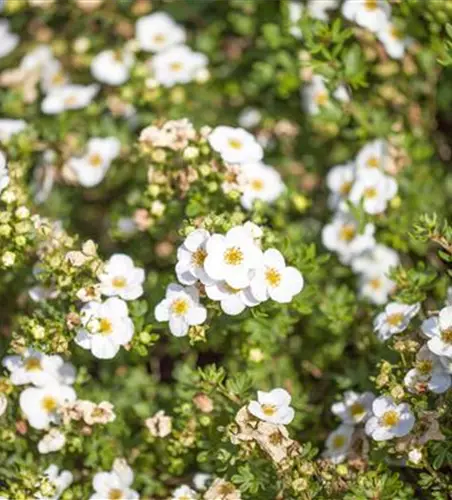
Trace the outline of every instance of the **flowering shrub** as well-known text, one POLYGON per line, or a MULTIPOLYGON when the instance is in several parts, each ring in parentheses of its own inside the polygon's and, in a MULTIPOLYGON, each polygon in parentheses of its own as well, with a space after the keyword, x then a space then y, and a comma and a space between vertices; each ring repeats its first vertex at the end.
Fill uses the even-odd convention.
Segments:
POLYGON ((452 1, 384 0, 245 0, 184 2, 156 0, 4 0, 0 5, 0 326, 2 352, 0 382, 0 498, 10 500, 103 499, 243 500, 432 498, 438 500, 452 497, 452 396, 452 234, 450 201, 452 193, 450 122, 452 46, 452 1))

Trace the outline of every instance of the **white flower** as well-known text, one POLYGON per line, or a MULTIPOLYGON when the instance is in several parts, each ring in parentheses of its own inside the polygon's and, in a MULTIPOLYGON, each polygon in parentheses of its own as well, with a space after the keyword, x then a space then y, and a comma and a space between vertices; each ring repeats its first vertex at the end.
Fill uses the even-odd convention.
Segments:
POLYGON ((332 221, 323 228, 322 233, 322 241, 326 248, 339 254, 340 261, 347 264, 358 255, 365 251, 372 249, 375 244, 374 234, 375 228, 373 224, 366 224, 362 233, 358 233, 358 222, 349 214, 338 212, 334 217, 332 221))
POLYGON ((0 142, 6 142, 14 135, 20 132, 25 129, 27 125, 24 120, 6 119, 0 119, 0 142))
POLYGON ((145 278, 145 274, 142 268, 135 267, 132 259, 128 256, 124 254, 115 254, 106 262, 103 272, 99 275, 100 286, 100 290, 102 294, 110 297, 114 296, 118 296, 122 299, 127 300, 135 300, 143 294, 143 289, 142 285, 145 278))
POLYGON ((323 456, 330 459, 335 464, 339 464, 345 460, 351 447, 354 430, 354 426, 350 425, 342 424, 334 431, 330 433, 325 444, 327 449, 323 452, 323 456))
POLYGON ((443 393, 449 389, 451 385, 451 376, 441 361, 441 358, 430 352, 427 346, 423 346, 417 353, 415 367, 408 372, 404 378, 404 382, 409 391, 414 393, 421 392, 427 389, 437 394, 443 393))
POLYGON ((396 405, 390 397, 383 396, 375 399, 372 405, 373 416, 366 422, 365 428, 365 432, 375 440, 380 441, 388 440, 397 437, 402 437, 408 434, 414 426, 415 419, 408 404, 404 403, 396 405))
POLYGON ((395 302, 391 302, 386 306, 384 311, 378 314, 374 320, 373 327, 379 339, 383 341, 387 340, 394 335, 403 332, 408 326, 412 318, 417 315, 420 309, 420 304, 418 303, 410 305, 395 302))
POLYGON ((58 355, 47 355, 31 349, 26 349, 22 356, 15 355, 7 356, 2 360, 2 365, 10 371, 10 380, 13 385, 18 385, 33 384, 37 386, 42 386, 53 383, 72 384, 75 379, 75 369, 71 363, 65 363, 63 359, 58 355))
POLYGON ((326 178, 326 182, 331 194, 328 201, 331 208, 335 209, 339 207, 344 210, 346 206, 343 202, 347 199, 355 179, 355 168, 353 163, 349 163, 344 165, 338 165, 330 169, 326 178))
POLYGON ((225 162, 234 163, 253 163, 261 160, 263 156, 263 150, 252 134, 241 128, 235 128, 227 126, 218 126, 208 135, 208 140, 212 148, 219 153, 225 162))
POLYGON ((193 483, 197 491, 203 491, 207 489, 207 486, 212 477, 212 475, 211 474, 199 472, 200 473, 196 473, 193 477, 193 483))
POLYGON ((119 140, 115 137, 107 137, 105 138, 93 138, 88 141, 85 156, 78 158, 70 158, 68 165, 76 176, 79 183, 85 187, 91 187, 95 186, 101 182, 105 176, 112 162, 119 154, 121 146, 119 140))
POLYGON ((184 43, 185 41, 185 30, 180 26, 167 14, 158 12, 138 19, 136 26, 136 37, 142 50, 153 52, 160 52, 174 45, 184 43))
POLYGON ((39 453, 43 454, 47 454, 53 452, 58 451, 63 448, 66 442, 65 435, 57 429, 53 428, 38 442, 38 449, 39 453))
POLYGON ((5 154, 1 151, 0 152, 0 194, 9 184, 9 178, 7 166, 6 158, 5 154))
POLYGON ((175 269, 179 282, 185 285, 193 285, 199 280, 205 285, 213 284, 213 280, 209 278, 204 269, 204 262, 207 255, 206 244, 210 237, 210 233, 203 229, 196 229, 187 236, 183 244, 177 249, 177 257, 178 261, 175 269))
POLYGON ((398 266, 400 262, 397 252, 390 248, 382 244, 377 243, 374 248, 354 258, 351 263, 352 268, 354 272, 371 276, 388 273, 389 270, 398 266))
POLYGON ((33 72, 38 71, 40 74, 45 67, 54 59, 51 47, 45 44, 37 45, 33 50, 27 52, 22 59, 20 65, 20 69, 27 72, 33 72))
POLYGON ((45 476, 54 484, 55 488, 55 492, 53 496, 49 497, 45 497, 39 494, 35 496, 36 500, 58 500, 64 491, 66 489, 72 484, 73 480, 73 476, 71 472, 67 470, 63 470, 59 473, 59 468, 55 464, 51 464, 44 472, 45 476))
POLYGON ((193 81, 196 77, 207 65, 208 61, 206 56, 201 53, 192 51, 188 46, 183 45, 179 45, 170 48, 154 56, 151 61, 151 67, 156 81, 165 87, 171 87, 177 84, 184 84, 193 81))
POLYGON ((51 90, 43 100, 41 104, 41 109, 44 114, 58 114, 67 110, 80 109, 89 105, 99 90, 99 86, 96 84, 86 85, 69 84, 58 87, 51 90))
POLYGON ((415 464, 419 464, 422 460, 423 457, 422 452, 419 448, 413 448, 413 449, 409 451, 408 456, 409 460, 415 464))
POLYGON ((263 258, 262 251, 256 245, 249 232, 242 226, 238 226, 229 230, 225 235, 215 234, 209 238, 206 244, 207 255, 204 262, 204 268, 208 276, 212 279, 219 281, 224 280, 230 287, 239 289, 247 287, 250 283, 251 275, 251 271, 257 268, 262 264, 263 258))
POLYGON ((100 359, 110 359, 114 357, 122 346, 128 344, 132 339, 134 332, 134 326, 132 321, 128 315, 128 310, 126 302, 116 297, 112 297, 101 303, 92 301, 85 305, 81 311, 81 320, 83 327, 78 329, 75 341, 78 345, 84 349, 90 350, 94 356, 100 359))
POLYGON ((0 19, 0 58, 4 57, 11 53, 16 47, 19 44, 20 38, 17 34, 11 33, 9 23, 6 19, 0 19))
POLYGON ((339 0, 308 0, 307 9, 310 15, 314 18, 318 20, 325 21, 329 21, 329 15, 328 10, 333 10, 338 6, 339 0))
POLYGON ((381 42, 384 46, 386 51, 391 58, 395 59, 399 59, 403 58, 406 49, 410 42, 408 38, 403 36, 397 28, 390 21, 384 25, 384 27, 377 32, 377 37, 381 42))
POLYGON ((427 344, 431 352, 439 356, 444 356, 448 358, 452 358, 452 306, 447 306, 441 310, 438 317, 431 317, 422 322, 422 330, 423 334, 430 338, 427 344))
POLYGON ((220 301, 220 305, 223 312, 232 316, 240 314, 247 307, 253 307, 259 304, 259 300, 256 300, 252 294, 250 288, 248 287, 241 289, 235 289, 231 287, 224 281, 220 281, 206 286, 205 289, 206 294, 211 300, 220 301))
POLYGON ((280 303, 287 303, 291 301, 294 296, 301 292, 304 285, 304 281, 302 275, 296 268, 286 265, 284 257, 278 250, 271 248, 264 252, 262 266, 257 268, 250 284, 252 294, 258 301, 264 301, 270 298, 280 303))
POLYGON ((260 200, 272 204, 281 194, 285 190, 285 186, 278 171, 272 167, 261 163, 251 163, 249 164, 243 164, 241 169, 240 182, 243 193, 241 199, 242 206, 250 211, 255 200, 260 200))
POLYGON ((0 416, 4 414, 6 410, 8 405, 8 401, 7 397, 3 394, 0 393, 0 416))
POLYGON ((357 154, 356 159, 357 175, 365 177, 370 173, 379 170, 384 172, 387 168, 389 162, 388 147, 386 141, 378 139, 364 145, 357 154))
POLYGON ((294 409, 290 406, 291 400, 290 394, 285 390, 281 388, 276 388, 269 392, 258 391, 258 401, 251 401, 248 406, 248 411, 254 416, 263 421, 279 425, 280 424, 285 425, 290 423, 293 419, 295 414, 294 409))
POLYGON ((300 2, 294 1, 290 1, 288 5, 289 12, 290 30, 289 30, 291 35, 298 39, 302 39, 302 33, 301 29, 298 24, 301 19, 303 14, 304 6, 300 2))
POLYGON ((351 391, 345 391, 343 401, 333 404, 331 408, 332 413, 338 416, 342 421, 345 424, 353 425, 365 422, 371 413, 372 402, 375 398, 374 394, 370 392, 358 393, 351 391))
POLYGON ((179 337, 187 335, 190 326, 203 324, 206 319, 207 311, 199 302, 199 294, 197 289, 193 286, 185 287, 172 283, 167 288, 165 298, 157 305, 154 312, 156 320, 160 322, 164 322, 169 321, 170 330, 172 334, 179 337))
POLYGON ((25 415, 31 427, 38 429, 47 429, 51 423, 59 423, 58 409, 65 403, 76 401, 76 394, 72 387, 60 384, 52 383, 40 388, 31 387, 24 390, 20 395, 20 408, 25 415))
POLYGON ((48 93, 53 90, 60 88, 65 85, 69 83, 69 79, 63 70, 60 62, 56 59, 52 59, 44 64, 41 70, 41 86, 44 93, 48 93))
POLYGON ((94 57, 91 63, 91 73, 96 80, 113 86, 122 85, 129 79, 131 68, 134 62, 134 56, 130 51, 124 50, 113 50, 109 49, 101 52, 94 57))
POLYGON ((129 487, 133 484, 134 475, 132 470, 123 459, 115 459, 111 472, 100 472, 95 474, 93 480, 93 486, 95 493, 90 496, 89 500, 96 500, 117 499, 132 500, 139 499, 139 494, 134 490, 129 487))
POLYGON ((256 127, 260 122, 262 118, 262 114, 257 108, 247 107, 239 114, 238 118, 238 122, 241 127, 248 129, 256 127))
MULTIPOLYGON (((396 285, 394 281, 393 281, 384 274, 377 270, 376 270, 375 274, 365 273, 360 276, 359 283, 359 292, 360 296, 365 298, 374 304, 379 305, 387 304, 390 294, 394 292, 396 285)), ((372 270, 371 266, 368 270, 372 270)))
POLYGON ((197 494, 193 489, 186 485, 181 485, 183 486, 178 487, 172 494, 171 500, 196 500, 197 496, 197 494))
POLYGON ((362 200, 364 211, 370 214, 379 214, 385 211, 388 203, 397 193, 398 187, 396 180, 392 177, 386 175, 378 170, 366 173, 366 175, 361 175, 354 184, 351 190, 349 198, 353 204, 359 204, 362 200))
MULTIPOLYGON (((302 89, 302 99, 303 107, 308 114, 313 115, 317 115, 320 111, 331 103, 331 99, 329 91, 326 86, 324 77, 320 75, 314 75, 309 83, 306 84, 302 89)), ((333 97, 338 101, 347 102, 350 100, 349 94, 344 86, 340 84, 333 93, 333 97)))
POLYGON ((346 19, 354 21, 361 26, 368 29, 373 32, 377 32, 383 28, 387 22, 391 11, 390 7, 385 0, 346 0, 342 6, 342 13, 346 19))

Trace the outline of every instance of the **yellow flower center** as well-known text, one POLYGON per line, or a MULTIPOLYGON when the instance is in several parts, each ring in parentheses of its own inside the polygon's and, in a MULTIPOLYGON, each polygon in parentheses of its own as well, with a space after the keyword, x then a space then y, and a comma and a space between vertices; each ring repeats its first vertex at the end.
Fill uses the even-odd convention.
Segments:
POLYGON ((54 74, 51 79, 52 84, 56 86, 61 85, 63 84, 65 80, 64 75, 60 72, 58 72, 54 74))
POLYGON ((377 192, 376 188, 372 187, 371 187, 364 189, 364 197, 367 199, 372 199, 376 197, 378 193, 377 192))
POLYGON ((94 153, 89 156, 89 163, 92 167, 96 168, 101 166, 103 162, 102 159, 101 155, 98 153, 94 153))
POLYGON ((277 411, 277 410, 275 406, 276 405, 266 404, 261 405, 261 406, 263 413, 267 416, 273 416, 277 411))
POLYGON ((401 40, 402 38, 402 34, 395 26, 391 26, 390 30, 390 34, 393 38, 397 40, 401 40))
POLYGON ((159 44, 161 44, 165 42, 166 38, 164 34, 160 33, 154 35, 153 39, 154 43, 159 44))
POLYGON ((350 182, 345 182, 340 186, 339 190, 340 194, 344 196, 348 195, 350 191, 352 186, 352 182, 348 181, 350 182))
POLYGON ((231 265, 235 266, 241 264, 244 258, 243 252, 242 252, 240 248, 236 247, 229 247, 224 253, 224 261, 229 265, 231 265))
POLYGON ((281 275, 279 271, 278 271, 274 268, 267 268, 267 269, 265 273, 265 278, 268 284, 272 287, 276 287, 280 284, 281 280, 281 275))
POLYGON ((403 320, 403 314, 401 313, 393 313, 393 314, 387 316, 387 322, 390 326, 394 326, 395 327, 400 325, 400 324, 403 320))
POLYGON ((236 491, 234 486, 230 483, 226 483, 221 485, 220 485, 217 490, 220 495, 227 496, 232 494, 236 491))
POLYGON ((366 163, 368 167, 373 168, 378 168, 380 164, 379 159, 377 156, 373 155, 368 158, 366 163))
POLYGON ((264 182, 260 179, 256 178, 252 180, 250 184, 253 191, 257 191, 258 192, 263 190, 264 188, 264 182))
POLYGON ((361 403, 357 402, 351 405, 350 410, 351 415, 355 418, 359 418, 360 417, 365 413, 365 409, 363 405, 361 403))
POLYGON ((441 339, 444 343, 448 344, 452 344, 452 327, 450 327, 446 329, 441 331, 441 339))
POLYGON ((328 94, 325 92, 318 92, 314 97, 314 99, 315 103, 319 106, 323 106, 327 104, 328 100, 328 94))
POLYGON ((342 226, 339 232, 339 238, 344 241, 348 242, 352 241, 355 237, 356 233, 356 229, 354 225, 352 224, 347 224, 343 226, 342 226))
POLYGON ((42 399, 41 404, 42 408, 48 413, 54 412, 58 406, 57 402, 54 397, 48 396, 46 396, 42 399))
POLYGON ((377 9, 378 5, 378 1, 376 0, 365 0, 364 4, 366 9, 369 11, 372 11, 377 9))
POLYGON ((202 267, 204 263, 207 253, 203 248, 199 248, 192 254, 191 259, 192 264, 196 267, 202 267))
POLYGON ((340 435, 337 435, 333 438, 332 445, 334 449, 339 449, 343 447, 345 445, 346 439, 344 435, 338 434, 340 435))
POLYGON ((178 316, 182 316, 186 314, 187 313, 189 309, 189 305, 187 300, 183 298, 179 298, 177 299, 176 299, 172 302, 171 309, 174 314, 178 316))
POLYGON ((400 419, 398 414, 397 412, 393 410, 388 410, 390 411, 385 412, 381 418, 381 422, 383 426, 388 427, 392 427, 398 424, 400 419))
POLYGON ((108 495, 108 500, 121 500, 124 498, 123 495, 122 491, 120 489, 114 488, 115 489, 110 489, 108 495))
POLYGON ((67 106, 74 106, 76 105, 78 101, 76 96, 75 95, 71 95, 67 97, 66 97, 64 101, 64 105, 67 106))
POLYGON ((423 375, 428 375, 432 372, 433 364, 431 360, 421 360, 423 361, 418 361, 416 364, 416 368, 418 372, 419 372, 423 375))
POLYGON ((232 138, 231 137, 228 141, 229 146, 234 149, 239 150, 243 147, 242 142, 236 139, 232 138))
POLYGON ((101 318, 99 324, 99 333, 102 335, 106 336, 111 334, 113 330, 113 328, 111 322, 106 318, 101 318))
POLYGON ((170 64, 170 67, 171 71, 178 72, 182 70, 183 66, 184 65, 180 62, 174 62, 170 64))
POLYGON ((116 276, 118 277, 114 277, 112 281, 112 285, 116 288, 123 288, 125 287, 127 282, 125 278, 121 276, 116 276))
POLYGON ((27 359, 24 364, 25 364, 25 369, 28 371, 38 371, 42 370, 42 366, 40 360, 32 357, 27 359))
POLYGON ((372 289, 377 290, 381 288, 382 283, 380 278, 375 278, 371 280, 370 280, 369 284, 372 289))

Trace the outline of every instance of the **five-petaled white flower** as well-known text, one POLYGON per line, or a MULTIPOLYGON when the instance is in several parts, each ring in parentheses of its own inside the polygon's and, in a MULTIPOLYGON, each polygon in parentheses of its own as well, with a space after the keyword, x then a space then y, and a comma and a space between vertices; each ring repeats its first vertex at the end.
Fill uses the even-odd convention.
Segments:
POLYGON ((370 417, 365 426, 365 432, 375 440, 380 441, 388 440, 397 437, 402 437, 408 434, 414 426, 415 420, 408 404, 404 403, 396 405, 390 397, 383 396, 375 399, 372 405, 373 416, 370 417))
POLYGON ((443 363, 440 357, 434 354, 424 345, 418 352, 416 356, 415 368, 411 369, 404 378, 404 382, 409 391, 415 393, 421 393, 428 389, 433 392, 438 394, 443 393, 449 389, 451 385, 451 375, 443 363))
POLYGON ((101 52, 94 57, 91 63, 91 72, 94 78, 100 82, 115 86, 124 84, 130 78, 130 71, 133 65, 134 61, 133 53, 127 50, 115 50, 109 49, 101 52))
POLYGON ((125 300, 134 300, 140 297, 143 293, 143 289, 142 285, 145 278, 145 274, 142 268, 135 267, 132 259, 128 256, 124 254, 114 254, 106 263, 102 273, 99 276, 100 286, 100 290, 102 294, 110 297, 117 296, 125 300))
POLYGON ((335 430, 329 434, 325 443, 326 449, 323 453, 323 457, 330 459, 335 464, 339 464, 345 460, 352 444, 354 429, 353 425, 342 424, 335 430))
POLYGON ((119 154, 121 146, 119 140, 115 137, 108 137, 104 138, 93 138, 89 140, 86 146, 86 154, 81 157, 74 157, 70 159, 68 164, 70 168, 76 176, 79 183, 85 187, 91 187, 95 186, 101 182, 105 176, 112 162, 119 154))
POLYGON ((427 344, 430 351, 439 356, 444 356, 448 358, 452 358, 452 306, 449 306, 442 309, 441 310, 438 317, 434 316, 429 318, 422 323, 422 331, 429 339, 427 344))
POLYGON ((155 308, 154 314, 157 321, 162 322, 169 321, 170 330, 173 335, 178 337, 187 335, 189 327, 202 324, 206 320, 207 312, 205 308, 199 303, 199 291, 193 286, 184 287, 180 285, 172 283, 167 288, 165 298, 155 308))
POLYGON ((92 101, 99 90, 99 86, 96 84, 86 85, 72 84, 68 84, 59 87, 53 88, 42 101, 41 106, 43 113, 48 114, 58 114, 67 110, 80 109, 89 105, 92 101))
POLYGON ((377 32, 383 28, 388 21, 390 15, 391 9, 388 3, 384 0, 346 0, 342 6, 342 12, 345 18, 349 20, 354 21, 361 26, 368 29, 373 32, 377 32))
POLYGON ((204 262, 204 268, 209 277, 218 281, 224 280, 230 287, 239 289, 247 287, 250 283, 251 271, 261 266, 263 259, 262 251, 256 245, 249 232, 242 226, 238 226, 229 230, 225 235, 215 234, 209 238, 206 244, 207 255, 204 262))
POLYGON ((161 12, 157 12, 141 18, 136 22, 136 35, 140 48, 145 51, 154 52, 160 52, 174 45, 180 44, 185 42, 185 30, 172 19, 168 14, 161 12))
POLYGON ((188 46, 182 45, 177 45, 157 54, 151 59, 151 66, 155 80, 165 87, 171 87, 177 84, 185 84, 194 80, 207 65, 207 57, 201 53, 192 51, 188 46))
POLYGON ((71 363, 65 363, 63 359, 58 355, 47 355, 32 349, 26 349, 22 355, 14 355, 6 356, 1 364, 11 372, 10 378, 12 385, 18 385, 33 384, 37 386, 42 386, 53 383, 72 384, 75 379, 75 369, 71 363))
POLYGON ((21 393, 19 401, 21 410, 25 415, 31 427, 38 429, 47 429, 51 423, 58 423, 60 419, 58 412, 62 405, 66 403, 75 401, 76 394, 72 387, 54 383, 39 388, 31 387, 26 389, 21 393))
POLYGON ((342 263, 349 263, 353 258, 374 247, 375 243, 374 234, 375 228, 373 224, 366 224, 362 233, 359 232, 358 224, 351 214, 338 212, 330 223, 325 226, 322 231, 322 241, 326 248, 338 253, 342 263))
POLYGON ((212 148, 219 153, 225 162, 232 163, 251 163, 260 161, 263 156, 263 151, 262 146, 258 143, 253 135, 241 128, 235 128, 227 126, 218 126, 208 135, 208 140, 212 148))
POLYGON ((242 164, 241 172, 239 179, 243 193, 241 199, 242 206, 250 211, 255 200, 260 200, 272 204, 281 194, 285 190, 285 186, 278 171, 272 167, 261 163, 242 164))
POLYGON ((187 236, 183 244, 177 249, 177 257, 178 261, 176 265, 176 272, 179 282, 185 285, 193 285, 198 280, 205 285, 213 284, 213 280, 207 275, 204 269, 204 262, 207 255, 206 244, 210 237, 210 233, 203 229, 196 229, 187 236))
POLYGON ((344 400, 333 404, 331 408, 332 413, 338 416, 344 424, 353 425, 365 422, 371 413, 372 402, 375 398, 374 394, 370 392, 358 393, 351 391, 345 391, 344 396, 344 400))
POLYGON ((172 494, 171 500, 195 500, 198 498, 196 493, 193 489, 186 485, 181 485, 183 486, 178 487, 172 494))
POLYGON ((264 301, 269 298, 281 303, 287 303, 291 301, 294 296, 301 292, 303 288, 304 282, 302 275, 296 268, 290 266, 286 266, 285 259, 278 250, 272 248, 264 251, 262 265, 256 269, 250 285, 253 296, 260 301, 264 301))
POLYGON ((127 500, 134 500, 139 499, 139 494, 134 490, 130 488, 134 479, 134 474, 132 470, 127 464, 124 459, 115 459, 111 472, 100 472, 95 474, 93 480, 93 486, 95 493, 90 496, 89 500, 104 500, 108 499, 127 500))
POLYGON ((94 356, 100 359, 111 359, 116 355, 120 348, 131 341, 134 333, 134 326, 132 321, 128 315, 128 310, 126 302, 116 297, 112 297, 101 303, 93 301, 88 303, 82 308, 80 316, 83 327, 78 329, 75 339, 76 344, 85 349, 90 350, 94 356))
POLYGON ((353 185, 349 197, 350 201, 355 204, 362 202, 364 211, 370 214, 379 214, 385 211, 388 203, 397 193, 398 187, 396 180, 378 170, 366 173, 366 175, 361 175, 353 185))
POLYGON ((247 307, 253 307, 259 304, 261 302, 255 298, 251 292, 250 286, 242 289, 235 289, 231 287, 224 281, 219 281, 205 287, 206 294, 211 300, 220 301, 220 306, 223 312, 232 316, 240 314, 247 307))
POLYGON ((293 419, 295 414, 294 409, 290 406, 291 400, 290 394, 285 390, 281 388, 277 388, 268 392, 258 391, 257 396, 258 401, 251 401, 248 406, 248 411, 254 416, 263 421, 279 425, 285 425, 290 423, 293 419))
POLYGON ((418 303, 410 305, 396 302, 391 302, 386 306, 384 311, 378 314, 374 320, 374 330, 377 334, 378 338, 383 341, 387 340, 394 335, 403 332, 408 326, 412 318, 419 312, 420 304, 418 303))
POLYGON ((9 178, 7 166, 6 158, 5 154, 1 151, 0 152, 0 194, 9 184, 9 178))

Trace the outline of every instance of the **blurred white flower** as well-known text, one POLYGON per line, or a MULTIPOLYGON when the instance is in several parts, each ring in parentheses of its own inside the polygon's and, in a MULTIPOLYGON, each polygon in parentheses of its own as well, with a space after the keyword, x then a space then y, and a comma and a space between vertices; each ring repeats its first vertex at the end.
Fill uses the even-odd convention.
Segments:
POLYGON ((132 470, 123 459, 115 459, 111 472, 100 472, 95 474, 93 480, 93 486, 95 493, 91 495, 89 500, 103 500, 110 499, 139 500, 139 494, 134 490, 130 488, 134 479, 134 475, 132 470))
POLYGON ((235 128, 227 126, 218 126, 208 135, 208 140, 212 148, 220 154, 225 162, 232 163, 250 163, 260 161, 263 156, 263 150, 252 134, 241 128, 235 128))
POLYGON ((102 294, 110 297, 117 296, 125 300, 134 300, 140 297, 143 293, 143 283, 145 278, 145 274, 142 268, 135 267, 132 259, 128 256, 124 254, 114 254, 106 263, 103 271, 99 276, 100 286, 100 290, 102 294))
POLYGON ((388 3, 384 0, 345 0, 342 6, 342 13, 346 19, 354 21, 361 26, 368 29, 373 32, 377 32, 383 28, 387 22, 391 12, 391 9, 388 3))
POLYGON ((44 475, 55 485, 55 490, 54 494, 50 497, 39 494, 35 496, 36 500, 58 500, 66 489, 72 484, 73 480, 73 476, 71 472, 67 470, 62 470, 60 473, 58 466, 54 464, 52 464, 44 471, 44 475))
POLYGON ((99 86, 96 84, 86 85, 68 84, 60 87, 53 88, 42 101, 41 106, 42 112, 46 114, 58 114, 68 110, 79 109, 84 108, 90 104, 99 90, 99 86))
POLYGON ((65 435, 57 429, 53 427, 38 443, 38 449, 39 453, 43 454, 47 454, 53 452, 58 451, 63 448, 66 442, 65 435))
POLYGON ((423 322, 421 327, 423 334, 429 338, 427 345, 431 352, 439 356, 444 356, 448 358, 452 358, 452 306, 447 306, 441 310, 438 317, 434 316, 429 318, 423 322))
MULTIPOLYGON (((330 93, 325 83, 324 77, 320 75, 313 75, 311 81, 303 86, 301 93, 302 95, 302 101, 303 107, 308 114, 313 115, 317 115, 320 111, 331 103, 331 98, 330 93)), ((345 86, 340 85, 333 92, 332 97, 337 100, 343 102, 347 102, 351 99, 345 86)))
POLYGON ((333 404, 331 408, 332 413, 339 417, 344 424, 355 425, 366 421, 371 413, 372 403, 375 398, 374 394, 370 392, 359 393, 352 391, 345 391, 343 401, 338 402, 333 404))
POLYGON ((410 392, 417 393, 423 392, 427 389, 434 393, 438 394, 443 393, 449 389, 451 385, 451 375, 441 361, 440 357, 432 353, 427 346, 423 346, 418 352, 416 356, 415 368, 411 369, 406 375, 403 382, 410 392))
POLYGON ((242 206, 248 210, 251 209, 255 200, 260 200, 271 204, 280 196, 285 189, 285 186, 278 171, 272 167, 261 163, 241 164, 241 173, 239 177, 239 182, 243 193, 241 199, 242 206))
POLYGON ((381 42, 384 46, 386 51, 391 58, 396 59, 400 59, 404 57, 405 51, 408 46, 410 42, 409 38, 403 36, 403 34, 397 29, 395 25, 388 21, 377 33, 377 37, 381 42))
POLYGON ((207 255, 206 244, 210 237, 210 233, 203 229, 196 229, 187 236, 183 244, 177 249, 177 257, 178 261, 176 265, 176 272, 179 282, 185 285, 194 285, 198 280, 205 285, 213 284, 213 280, 208 276, 204 269, 204 262, 207 255))
POLYGON ((362 202, 363 206, 365 212, 373 215, 381 213, 385 211, 389 201, 396 195, 398 189, 398 185, 395 179, 377 170, 375 170, 359 177, 353 185, 349 197, 350 201, 356 205, 362 202))
POLYGON ((21 132, 26 128, 27 124, 24 120, 9 119, 3 118, 5 119, 0 119, 0 142, 6 142, 14 135, 21 132))
POLYGON ((6 156, 1 150, 0 153, 0 194, 9 184, 9 178, 7 166, 6 156))
POLYGON ((116 86, 124 84, 130 78, 130 70, 134 63, 134 57, 132 52, 125 50, 116 50, 108 49, 101 52, 94 57, 91 63, 91 73, 96 80, 109 85, 116 86))
POLYGON ((11 53, 17 46, 19 44, 20 38, 17 34, 10 32, 10 27, 9 22, 5 19, 0 19, 0 58, 4 57, 11 53))
POLYGON ((412 318, 416 316, 420 309, 420 304, 418 303, 410 305, 396 302, 391 302, 386 306, 384 311, 378 314, 374 320, 373 327, 374 325, 374 330, 380 340, 385 341, 394 335, 403 332, 408 326, 412 318))
POLYGON ((341 424, 335 431, 331 432, 327 438, 325 445, 326 445, 326 449, 323 453, 323 457, 330 459, 335 464, 339 464, 345 460, 351 447, 354 428, 352 425, 341 424))
POLYGON ((186 485, 181 485, 183 486, 178 487, 172 494, 171 500, 196 500, 197 498, 197 494, 193 489, 186 485))
POLYGON ((141 18, 136 22, 136 37, 141 49, 150 52, 160 52, 167 49, 172 46, 179 44, 184 43, 186 38, 184 28, 177 24, 168 14, 161 12, 157 12, 141 18))

